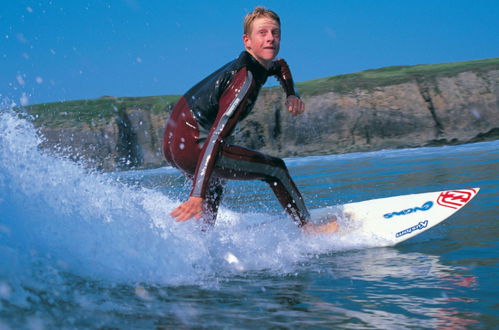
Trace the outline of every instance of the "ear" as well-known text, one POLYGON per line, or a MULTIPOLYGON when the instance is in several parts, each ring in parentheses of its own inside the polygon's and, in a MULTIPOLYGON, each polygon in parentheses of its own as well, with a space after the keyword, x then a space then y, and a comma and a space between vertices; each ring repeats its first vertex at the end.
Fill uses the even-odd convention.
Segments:
POLYGON ((251 40, 248 34, 243 34, 242 38, 243 42, 244 45, 246 49, 251 49, 251 40))

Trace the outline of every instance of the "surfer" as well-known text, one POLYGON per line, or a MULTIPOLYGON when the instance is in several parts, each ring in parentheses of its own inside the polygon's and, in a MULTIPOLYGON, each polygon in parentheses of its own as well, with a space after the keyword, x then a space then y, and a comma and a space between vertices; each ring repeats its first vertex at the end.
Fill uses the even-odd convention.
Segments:
POLYGON ((262 180, 268 183, 281 205, 294 221, 307 232, 334 232, 338 228, 335 220, 321 225, 315 225, 310 222, 310 216, 301 194, 293 181, 283 160, 253 150, 230 144, 228 140, 238 122, 245 118, 253 108, 259 92, 269 76, 275 76, 282 86, 287 96, 285 104, 291 115, 296 116, 303 113, 305 109, 304 104, 295 91, 290 69, 283 59, 275 59, 279 51, 281 33, 279 16, 274 12, 263 7, 257 7, 244 18, 242 37, 245 49, 238 58, 226 64, 190 89, 176 104, 166 125, 163 141, 163 153, 168 163, 184 172, 193 182, 189 198, 170 213, 178 221, 185 221, 194 217, 210 224, 215 222, 226 180, 262 180))

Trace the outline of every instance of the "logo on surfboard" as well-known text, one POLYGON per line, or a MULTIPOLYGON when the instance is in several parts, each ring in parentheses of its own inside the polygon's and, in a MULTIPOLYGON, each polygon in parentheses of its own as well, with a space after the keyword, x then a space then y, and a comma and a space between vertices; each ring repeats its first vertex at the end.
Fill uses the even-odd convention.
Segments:
POLYGON ((398 238, 405 235, 412 233, 412 232, 417 230, 421 230, 427 227, 429 221, 427 220, 425 220, 418 223, 418 224, 403 230, 397 233, 396 232, 396 237, 398 238))
POLYGON ((433 207, 433 203, 432 201, 428 201, 425 203, 420 207, 409 208, 401 211, 388 213, 383 215, 385 219, 386 218, 389 219, 395 216, 400 216, 410 214, 419 211, 426 211, 432 208, 433 207))
POLYGON ((454 209, 458 209, 465 205, 477 192, 475 189, 465 189, 463 190, 455 190, 442 192, 437 199, 437 203, 442 206, 454 209))

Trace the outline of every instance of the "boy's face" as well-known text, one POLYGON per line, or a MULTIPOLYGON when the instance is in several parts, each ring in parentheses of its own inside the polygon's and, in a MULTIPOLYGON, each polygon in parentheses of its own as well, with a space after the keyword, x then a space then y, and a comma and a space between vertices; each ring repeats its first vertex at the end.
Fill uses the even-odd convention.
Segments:
POLYGON ((269 68, 273 60, 278 54, 280 46, 280 26, 275 20, 265 17, 255 18, 252 24, 250 34, 243 34, 243 40, 246 50, 251 54, 263 65, 267 68, 269 68))

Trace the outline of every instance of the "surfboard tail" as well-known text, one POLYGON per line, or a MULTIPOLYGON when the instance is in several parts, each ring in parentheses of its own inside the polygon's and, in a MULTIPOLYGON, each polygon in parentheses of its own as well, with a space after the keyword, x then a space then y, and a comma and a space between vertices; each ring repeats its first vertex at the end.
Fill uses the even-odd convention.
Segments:
MULTIPOLYGON (((397 244, 417 235, 433 227, 446 219, 470 202, 479 192, 480 188, 468 188, 425 193, 405 195, 371 200, 346 204, 341 207, 345 220, 352 223, 351 230, 357 234, 375 237, 381 242, 379 246, 389 246, 397 244)), ((328 209, 312 210, 312 217, 315 219, 328 213, 328 209)))

